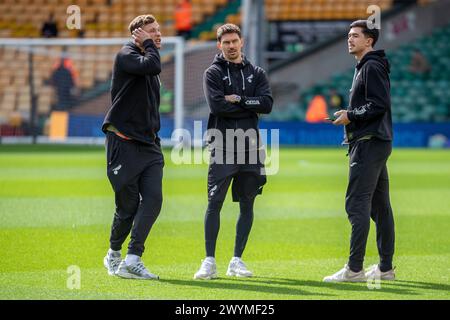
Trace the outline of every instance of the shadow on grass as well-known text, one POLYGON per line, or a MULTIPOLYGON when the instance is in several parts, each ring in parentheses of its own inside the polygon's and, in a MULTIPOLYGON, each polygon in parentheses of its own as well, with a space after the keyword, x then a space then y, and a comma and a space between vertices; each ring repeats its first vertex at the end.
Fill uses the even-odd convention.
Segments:
MULTIPOLYGON (((265 283, 273 285, 284 285, 306 287, 311 287, 327 289, 348 291, 371 292, 379 292, 395 294, 402 295, 418 295, 418 293, 410 289, 417 288, 424 288, 420 287, 406 286, 406 288, 394 288, 389 286, 396 283, 394 282, 381 282, 381 289, 369 289, 366 282, 360 283, 328 283, 321 281, 310 280, 288 279, 284 278, 262 277, 254 277, 251 279, 240 279, 232 278, 228 280, 235 281, 243 281, 265 283)), ((320 295, 326 295, 325 293, 320 295)))
POLYGON ((213 289, 228 289, 235 290, 252 291, 262 293, 266 293, 284 295, 311 296, 333 296, 335 295, 324 293, 314 293, 306 291, 302 289, 285 287, 288 285, 293 285, 289 283, 281 283, 282 286, 273 282, 263 282, 256 280, 239 281, 245 279, 220 278, 213 280, 189 280, 167 279, 160 279, 159 282, 177 285, 181 285, 213 289), (233 283, 229 283, 228 280, 237 280, 233 283), (223 280, 228 282, 221 281, 223 280))
POLYGON ((418 281, 396 280, 388 283, 391 285, 400 286, 410 288, 420 289, 427 290, 438 290, 448 292, 450 292, 450 285, 439 283, 420 282, 418 281))

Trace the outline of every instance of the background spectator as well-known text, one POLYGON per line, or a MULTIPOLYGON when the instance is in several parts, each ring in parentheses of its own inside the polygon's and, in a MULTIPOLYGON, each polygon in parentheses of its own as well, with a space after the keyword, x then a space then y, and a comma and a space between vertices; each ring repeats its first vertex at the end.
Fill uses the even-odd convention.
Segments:
POLYGON ((183 36, 186 40, 191 37, 192 25, 192 5, 189 0, 181 0, 176 7, 174 15, 175 19, 175 27, 178 36, 183 36))
POLYGON ((424 55, 422 54, 420 50, 416 49, 415 49, 412 55, 410 66, 410 71, 415 74, 420 75, 426 76, 430 73, 431 69, 431 67, 428 61, 424 55))
POLYGON ((67 58, 61 58, 60 62, 54 70, 51 76, 50 83, 55 87, 58 99, 56 104, 53 108, 53 110, 68 110, 74 106, 75 100, 76 83, 71 69, 67 66, 72 64, 70 62, 67 58))
POLYGON ((344 99, 342 95, 334 88, 331 88, 329 98, 330 114, 332 114, 336 111, 343 109, 344 109, 344 99))
POLYGON ((55 20, 54 19, 54 15, 52 12, 49 16, 48 20, 44 22, 44 23, 41 30, 41 36, 47 38, 57 37, 58 35, 58 28, 55 20))

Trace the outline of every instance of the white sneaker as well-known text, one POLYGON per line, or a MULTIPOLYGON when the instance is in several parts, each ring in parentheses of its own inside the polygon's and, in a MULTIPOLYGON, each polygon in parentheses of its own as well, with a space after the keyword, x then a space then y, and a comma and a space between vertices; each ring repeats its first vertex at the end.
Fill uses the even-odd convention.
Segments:
POLYGON ((349 268, 347 264, 346 264, 343 269, 330 276, 325 277, 323 280, 325 282, 366 282, 367 280, 363 269, 359 272, 354 272, 349 268))
POLYGON ((365 274, 366 278, 371 279, 390 280, 395 280, 395 267, 392 269, 385 272, 382 272, 379 267, 379 265, 373 265, 367 269, 365 274))
POLYGON ((117 272, 119 265, 121 262, 121 257, 120 253, 114 254, 116 253, 107 253, 107 254, 104 258, 103 262, 105 267, 108 271, 108 274, 112 276, 117 272))
POLYGON ((230 261, 226 275, 228 276, 247 277, 252 277, 253 273, 249 270, 247 268, 245 264, 240 258, 234 257, 230 261))
POLYGON ((208 280, 212 279, 217 278, 217 270, 216 266, 215 259, 211 257, 208 257, 203 260, 200 268, 194 275, 194 279, 199 279, 208 280))
POLYGON ((141 260, 139 260, 136 262, 129 265, 126 264, 125 260, 121 260, 120 264, 116 273, 116 275, 123 278, 132 279, 142 279, 144 280, 159 279, 159 276, 155 275, 148 271, 141 260))

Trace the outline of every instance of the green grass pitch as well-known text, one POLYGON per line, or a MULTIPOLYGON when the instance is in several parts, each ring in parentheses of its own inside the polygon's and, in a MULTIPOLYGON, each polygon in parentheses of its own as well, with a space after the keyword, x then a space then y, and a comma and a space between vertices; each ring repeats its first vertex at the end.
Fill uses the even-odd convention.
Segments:
MULTIPOLYGON (((391 182, 391 197, 396 223, 396 261, 398 281, 381 283, 381 289, 369 289, 367 284, 325 284, 321 278, 342 268, 348 255, 350 226, 343 208, 347 178, 346 149, 281 149, 279 174, 269 177, 263 193, 256 201, 254 225, 243 258, 256 276, 250 279, 227 278, 225 274, 228 262, 232 254, 238 205, 231 202, 230 194, 222 211, 217 253, 219 279, 212 281, 196 281, 192 279, 204 256, 203 221, 206 204, 206 165, 175 165, 171 162, 169 149, 165 153, 166 164, 163 183, 164 201, 161 214, 147 240, 144 261, 151 271, 160 275, 160 281, 125 280, 109 276, 101 263, 108 248, 109 231, 114 209, 113 193, 105 174, 104 150, 100 147, 31 146, 0 146, 0 299, 450 299, 450 151, 395 149, 389 163, 391 182), (67 271, 72 264, 80 268, 80 289, 69 289, 67 283, 71 276, 67 271)), ((372 222, 364 266, 377 263, 375 228, 372 222)))

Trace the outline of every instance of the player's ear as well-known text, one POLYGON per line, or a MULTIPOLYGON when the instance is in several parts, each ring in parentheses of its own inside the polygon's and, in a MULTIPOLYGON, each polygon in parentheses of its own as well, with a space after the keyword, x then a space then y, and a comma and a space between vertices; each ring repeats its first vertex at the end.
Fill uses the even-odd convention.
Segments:
POLYGON ((244 38, 239 39, 241 40, 241 47, 245 46, 244 45, 244 38))
POLYGON ((221 42, 219 41, 217 41, 217 47, 220 51, 222 49, 221 42))

